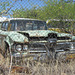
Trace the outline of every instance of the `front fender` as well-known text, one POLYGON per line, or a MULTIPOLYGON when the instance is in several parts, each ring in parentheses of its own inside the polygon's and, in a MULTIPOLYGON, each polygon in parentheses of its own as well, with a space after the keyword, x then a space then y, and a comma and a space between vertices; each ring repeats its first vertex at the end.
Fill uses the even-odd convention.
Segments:
POLYGON ((13 40, 12 41, 20 43, 24 43, 28 42, 28 38, 22 34, 15 32, 10 32, 8 36, 11 37, 9 38, 13 40))
POLYGON ((10 48, 12 44, 13 45, 14 42, 13 41, 9 36, 7 36, 4 41, 8 44, 8 45, 10 48))
POLYGON ((24 43, 28 42, 28 38, 25 36, 19 33, 16 33, 12 32, 7 35, 9 36, 6 36, 5 41, 9 46, 11 46, 15 43, 14 42, 20 43, 24 43))

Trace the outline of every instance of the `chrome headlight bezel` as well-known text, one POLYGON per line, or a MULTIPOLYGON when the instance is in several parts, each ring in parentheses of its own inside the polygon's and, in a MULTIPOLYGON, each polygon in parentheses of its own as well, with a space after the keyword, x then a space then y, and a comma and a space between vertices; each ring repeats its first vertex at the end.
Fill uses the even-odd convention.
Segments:
POLYGON ((28 45, 23 45, 23 51, 27 51, 28 49, 28 45))
POLYGON ((13 52, 23 52, 28 50, 28 44, 13 44, 11 48, 13 52))
POLYGON ((20 45, 16 45, 16 50, 20 52, 21 50, 22 52, 22 46, 20 45))

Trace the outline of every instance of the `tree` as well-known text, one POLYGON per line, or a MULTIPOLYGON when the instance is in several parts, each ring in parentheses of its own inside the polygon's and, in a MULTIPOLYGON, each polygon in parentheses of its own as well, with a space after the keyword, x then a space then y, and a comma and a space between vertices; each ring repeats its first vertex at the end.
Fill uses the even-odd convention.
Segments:
POLYGON ((1 6, 0 9, 0 15, 3 15, 6 11, 7 6, 9 6, 9 2, 1 2, 0 5, 1 6))
MULTIPOLYGON (((64 0, 41 0, 44 2, 44 6, 38 7, 40 8, 35 7, 35 6, 30 9, 23 8, 14 10, 13 13, 13 17, 18 17, 27 18, 31 18, 45 20, 45 21, 49 19, 61 19, 59 20, 66 19, 75 19, 75 2, 74 4, 73 0, 66 0, 68 1, 64 0)), ((60 26, 58 26, 56 27, 61 27, 66 28, 67 26, 68 25, 69 25, 69 29, 71 26, 71 28, 74 27, 68 24, 67 23, 67 25, 63 22, 61 22, 60 26)), ((57 25, 59 25, 58 23, 57 25)))
POLYGON ((18 0, 14 0, 16 1, 13 3, 10 1, 8 1, 0 2, 0 16, 5 16, 10 15, 9 12, 13 6, 17 1, 18 0))

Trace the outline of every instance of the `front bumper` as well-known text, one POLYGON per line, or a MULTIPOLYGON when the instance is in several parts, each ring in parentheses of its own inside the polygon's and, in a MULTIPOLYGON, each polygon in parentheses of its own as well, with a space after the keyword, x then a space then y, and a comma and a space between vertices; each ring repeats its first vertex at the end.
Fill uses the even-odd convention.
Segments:
POLYGON ((55 46, 55 50, 74 50, 75 48, 75 42, 68 42, 64 41, 66 42, 57 42, 57 45, 55 46))
MULTIPOLYGON (((16 52, 12 54, 14 58, 15 57, 15 58, 31 58, 32 57, 33 60, 38 60, 39 59, 39 60, 46 59, 47 56, 47 52, 48 50, 47 50, 48 48, 45 48, 48 47, 46 46, 47 45, 47 42, 44 43, 37 43, 36 42, 32 44, 32 43, 29 45, 29 50, 27 52, 24 52, 23 53, 21 52, 20 54, 19 52, 16 52), (46 47, 45 47, 46 46, 46 47)), ((61 43, 60 42, 59 43, 58 42, 56 46, 54 46, 54 49, 55 49, 55 54, 57 54, 57 56, 56 57, 60 57, 61 55, 66 55, 66 54, 75 54, 75 42, 61 42, 61 43)))
POLYGON ((56 59, 60 60, 64 61, 62 60, 74 59, 75 59, 75 49, 68 51, 61 51, 56 53, 56 59))
POLYGON ((19 61, 20 63, 21 60, 26 61, 24 60, 28 60, 41 61, 45 61, 46 59, 46 55, 47 57, 46 53, 37 54, 33 54, 21 53, 14 53, 13 56, 14 59, 17 59, 14 61, 19 61))

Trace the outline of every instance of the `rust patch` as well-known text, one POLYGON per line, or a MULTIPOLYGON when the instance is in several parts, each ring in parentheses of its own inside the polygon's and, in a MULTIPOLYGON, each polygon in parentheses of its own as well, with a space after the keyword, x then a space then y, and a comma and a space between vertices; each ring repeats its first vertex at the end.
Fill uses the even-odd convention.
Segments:
POLYGON ((16 66, 12 66, 11 72, 13 73, 17 72, 15 73, 25 73, 29 74, 29 68, 28 67, 16 66))
POLYGON ((66 55, 66 60, 71 59, 75 59, 75 54, 70 54, 66 55))

